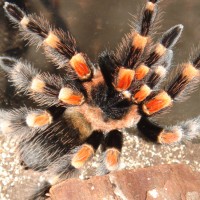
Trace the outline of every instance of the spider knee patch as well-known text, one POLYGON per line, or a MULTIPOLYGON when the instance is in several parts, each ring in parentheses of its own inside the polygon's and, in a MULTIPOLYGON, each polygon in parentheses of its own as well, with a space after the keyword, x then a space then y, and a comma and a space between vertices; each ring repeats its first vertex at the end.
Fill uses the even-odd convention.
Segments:
POLYGON ((141 80, 145 77, 147 77, 145 76, 149 73, 150 69, 149 67, 143 64, 142 64, 138 66, 135 71, 135 77, 137 80, 141 80))
POLYGON ((114 84, 117 91, 122 91, 127 90, 130 86, 134 78, 135 72, 135 71, 130 69, 120 68, 115 81, 115 84, 114 84))
POLYGON ((147 37, 143 36, 136 32, 136 33, 133 34, 133 40, 132 45, 134 49, 138 49, 139 51, 143 51, 143 50, 145 47, 147 43, 148 39, 147 37))
POLYGON ((34 78, 33 79, 31 83, 31 86, 30 87, 31 91, 39 93, 43 93, 46 85, 44 81, 41 79, 36 77, 34 78))
POLYGON ((134 94, 132 98, 133 102, 139 103, 147 98, 147 96, 149 96, 152 90, 145 84, 141 86, 139 90, 140 91, 138 91, 134 94))
POLYGON ((94 150, 92 146, 87 144, 86 144, 82 146, 80 150, 78 150, 78 151, 74 156, 72 159, 71 164, 74 167, 78 169, 84 166, 84 165, 94 154, 94 150))
POLYGON ((169 85, 167 88, 167 91, 170 96, 174 99, 181 98, 182 94, 183 94, 184 97, 184 90, 186 90, 188 94, 189 93, 192 91, 186 89, 189 84, 193 85, 194 89, 195 84, 199 82, 198 78, 200 75, 199 69, 197 69, 194 65, 190 63, 185 63, 187 64, 182 64, 181 69, 182 67, 182 69, 175 78, 169 85))
POLYGON ((181 131, 165 131, 165 130, 161 132, 158 136, 158 143, 165 144, 170 144, 178 142, 182 139, 182 135, 181 131))
POLYGON ((115 170, 119 167, 120 159, 121 152, 117 149, 113 148, 109 148, 107 151, 106 149, 105 156, 104 160, 106 168, 110 171, 114 171, 115 170))
POLYGON ((43 41, 44 45, 47 45, 51 47, 57 49, 55 48, 59 48, 60 40, 53 32, 49 32, 49 33, 46 39, 43 41))
POLYGON ((84 80, 88 80, 86 79, 90 78, 92 72, 91 71, 91 70, 88 65, 84 57, 81 53, 77 53, 79 54, 76 54, 71 58, 69 62, 72 67, 75 71, 77 75, 80 78, 78 79, 84 80))
POLYGON ((152 97, 151 98, 151 99, 146 101, 143 105, 142 107, 144 112, 148 115, 151 115, 160 111, 163 109, 164 109, 172 105, 172 100, 170 96, 164 91, 162 91, 152 97))
POLYGON ((85 163, 93 156, 95 152, 98 148, 102 141, 103 137, 103 133, 100 131, 94 131, 87 139, 85 143, 84 143, 73 157, 71 163, 72 166, 78 169, 84 166, 85 163))
POLYGON ((104 164, 107 170, 111 171, 115 170, 119 167, 121 151, 123 144, 123 136, 121 132, 117 130, 112 130, 106 135, 104 145, 105 154, 104 155, 104 164))
POLYGON ((165 53, 167 49, 167 48, 160 43, 158 43, 155 48, 155 49, 149 56, 145 62, 145 63, 147 66, 151 66, 159 60, 165 53))
POLYGON ((148 37, 143 36, 137 32, 134 32, 132 38, 132 42, 131 49, 125 62, 125 66, 128 66, 129 68, 133 68, 133 67, 136 63, 140 57, 144 50, 148 42, 148 37))
POLYGON ((196 69, 194 65, 190 63, 185 63, 187 64, 183 64, 183 68, 182 75, 183 77, 187 77, 188 81, 192 80, 193 78, 200 75, 199 70, 197 68, 196 69))
POLYGON ((45 112, 32 112, 28 114, 26 118, 26 122, 29 127, 31 127, 35 128, 47 125, 52 123, 52 117, 49 112, 43 111, 45 112))
POLYGON ((73 38, 70 34, 66 35, 62 30, 53 29, 55 30, 50 30, 43 41, 43 45, 44 47, 45 53, 56 65, 61 66, 66 66, 67 62, 69 62, 69 58, 70 60, 72 56, 73 57, 76 51, 76 46, 75 42, 73 38), (69 47, 69 42, 72 45, 70 46, 69 47))
POLYGON ((83 95, 79 93, 79 94, 75 92, 70 88, 64 87, 66 88, 62 88, 59 93, 58 99, 64 103, 66 104, 73 105, 81 105, 84 101, 84 97, 83 95))

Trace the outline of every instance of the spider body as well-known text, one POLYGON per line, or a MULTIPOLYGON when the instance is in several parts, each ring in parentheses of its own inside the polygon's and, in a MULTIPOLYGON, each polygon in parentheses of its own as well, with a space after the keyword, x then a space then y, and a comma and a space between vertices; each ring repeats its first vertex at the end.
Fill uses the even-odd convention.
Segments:
POLYGON ((69 32, 65 34, 62 30, 51 27, 44 18, 33 15, 28 15, 15 4, 5 3, 4 8, 10 20, 17 25, 22 33, 29 42, 43 48, 46 56, 61 70, 59 75, 41 72, 26 62, 9 57, 1 57, 0 65, 8 74, 9 79, 18 90, 34 100, 40 108, 34 109, 23 107, 21 109, 1 110, 0 127, 2 132, 9 138, 16 139, 22 163, 29 168, 40 171, 50 175, 39 190, 35 192, 31 198, 35 199, 47 192, 50 186, 73 175, 92 157, 100 146, 103 153, 102 164, 102 170, 106 173, 117 169, 120 162, 120 155, 123 145, 123 129, 136 126, 140 132, 151 141, 163 144, 170 144, 178 142, 183 138, 191 139, 197 137, 199 130, 199 117, 168 128, 164 128, 150 121, 152 116, 161 114, 172 106, 174 102, 180 100, 194 88, 199 81, 200 56, 193 58, 187 62, 180 65, 179 69, 174 77, 164 88, 160 88, 160 84, 170 68, 173 55, 172 49, 178 40, 183 30, 183 25, 176 25, 165 32, 159 41, 152 45, 152 31, 157 11, 157 0, 148 0, 137 25, 123 39, 116 51, 105 51, 99 55, 98 63, 94 65, 86 55, 78 50, 75 40, 69 32))

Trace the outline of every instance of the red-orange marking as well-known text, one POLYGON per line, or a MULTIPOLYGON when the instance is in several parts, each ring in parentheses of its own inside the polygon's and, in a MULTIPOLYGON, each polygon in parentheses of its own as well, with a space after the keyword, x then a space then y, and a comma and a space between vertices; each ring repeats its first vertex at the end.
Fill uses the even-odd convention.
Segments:
POLYGON ((147 43, 148 39, 148 37, 145 37, 136 32, 133 34, 133 39, 132 46, 135 48, 143 50, 145 47, 147 43))
POLYGON ((71 163, 73 167, 74 166, 76 168, 81 168, 85 163, 94 153, 94 148, 93 150, 92 146, 88 145, 83 145, 83 147, 77 152, 73 158, 71 163))
POLYGON ((199 75, 199 70, 194 67, 191 63, 185 63, 187 64, 183 64, 183 68, 184 66, 183 71, 182 73, 184 77, 185 76, 190 80, 191 80, 195 77, 199 75))
POLYGON ((171 144, 179 141, 180 139, 180 135, 178 133, 174 132, 167 132, 167 133, 163 131, 163 133, 162 131, 158 138, 158 142, 160 143, 171 144))
POLYGON ((80 105, 83 99, 83 96, 78 95, 80 96, 76 95, 71 95, 70 98, 69 96, 67 100, 66 98, 66 102, 69 104, 76 105, 80 105))
POLYGON ((84 99, 84 96, 81 94, 75 94, 73 90, 70 88, 64 87, 66 88, 63 88, 60 90, 58 98, 63 102, 67 104, 75 105, 79 105, 83 103, 84 99))
POLYGON ((39 115, 35 117, 35 119, 34 123, 38 126, 42 126, 48 124, 51 120, 51 118, 49 114, 48 113, 44 113, 44 114, 39 115))
POLYGON ((170 96, 164 91, 162 91, 158 94, 152 99, 146 102, 143 106, 143 110, 146 114, 151 115, 171 105, 172 104, 172 100, 170 96))
POLYGON ((106 164, 109 170, 110 168, 111 170, 116 168, 118 166, 119 162, 119 158, 120 152, 116 149, 109 149, 106 153, 106 164))
POLYGON ((142 64, 138 66, 135 71, 135 78, 138 80, 142 80, 148 73, 150 69, 148 68, 150 67, 145 66, 147 65, 142 64))
POLYGON ((134 78, 135 72, 135 71, 130 69, 120 68, 118 74, 116 82, 117 82, 115 87, 117 87, 115 88, 119 91, 122 91, 127 90, 130 86, 134 78))
POLYGON ((70 63, 73 68, 80 79, 84 79, 89 77, 91 73, 91 71, 86 62, 86 61, 81 53, 79 53, 75 55, 71 58, 70 63))
POLYGON ((51 123, 52 121, 52 116, 47 112, 45 112, 41 114, 33 113, 31 113, 27 116, 26 121, 26 123, 29 125, 27 126, 34 127, 38 127, 46 125, 51 123))
POLYGON ((151 93, 151 89, 146 85, 142 85, 144 86, 141 86, 140 90, 135 94, 133 100, 137 103, 141 102, 142 101, 151 93))

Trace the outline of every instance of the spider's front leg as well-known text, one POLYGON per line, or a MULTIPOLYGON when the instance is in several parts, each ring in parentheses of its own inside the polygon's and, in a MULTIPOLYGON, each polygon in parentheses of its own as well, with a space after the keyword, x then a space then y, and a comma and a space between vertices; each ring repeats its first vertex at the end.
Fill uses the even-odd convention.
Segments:
MULTIPOLYGON (((10 80, 18 91, 24 93, 34 99, 38 103, 43 106, 48 106, 49 108, 53 106, 66 106, 64 107, 72 106, 76 106, 80 105, 84 102, 87 95, 85 90, 83 86, 79 83, 74 80, 69 79, 65 77, 64 78, 58 75, 51 75, 48 73, 42 73, 37 69, 28 63, 23 61, 14 59, 9 57, 0 57, 1 66, 8 74, 10 80), (9 63, 9 65, 6 64, 9 63)), ((51 111, 57 111, 55 109, 51 111)))
POLYGON ((158 0, 148 0, 143 10, 139 20, 139 24, 133 24, 133 27, 130 33, 123 38, 121 43, 112 57, 112 59, 110 55, 106 55, 105 53, 100 56, 100 67, 105 80, 109 88, 114 87, 117 91, 122 92, 128 90, 131 85, 137 74, 134 69, 141 61, 143 56, 149 48, 150 46, 151 36, 154 21, 156 17, 157 11, 157 4, 158 0), (108 60, 113 60, 116 66, 113 66, 113 62, 108 60))
POLYGON ((28 15, 17 6, 13 4, 6 2, 4 8, 10 20, 17 25, 22 33, 29 42, 30 43, 38 46, 38 47, 42 46, 44 50, 46 56, 55 64, 59 67, 63 68, 67 71, 67 75, 74 79, 78 79, 84 81, 90 80, 93 74, 93 66, 87 56, 83 53, 78 51, 75 40, 72 35, 68 32, 67 34, 60 29, 56 29, 50 26, 48 22, 44 18, 33 15, 28 15))
POLYGON ((191 60, 186 63, 184 63, 179 66, 179 70, 178 72, 173 79, 169 82, 165 88, 165 90, 161 90, 152 92, 142 104, 142 112, 147 116, 151 116, 171 106, 172 106, 174 100, 175 101, 182 100, 192 92, 193 92, 199 82, 200 70, 199 72, 200 66, 200 58, 199 56, 193 60, 191 60))
POLYGON ((157 1, 148 1, 143 11, 139 25, 135 25, 135 28, 131 32, 131 33, 124 37, 116 52, 113 54, 109 53, 105 53, 101 54, 99 61, 99 65, 107 85, 111 90, 115 90, 123 94, 124 97, 134 102, 135 103, 139 104, 149 96, 153 90, 165 77, 170 66, 173 55, 172 49, 180 37, 183 29, 183 25, 177 25, 173 27, 166 31, 158 42, 151 48, 151 37, 153 26, 154 21, 156 17, 157 9, 157 1), (150 51, 148 50, 151 49, 150 53, 145 53, 150 51))

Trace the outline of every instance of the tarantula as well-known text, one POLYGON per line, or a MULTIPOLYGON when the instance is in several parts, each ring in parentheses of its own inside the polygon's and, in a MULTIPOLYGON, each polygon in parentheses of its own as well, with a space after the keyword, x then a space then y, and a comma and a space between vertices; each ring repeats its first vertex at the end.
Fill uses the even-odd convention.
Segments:
POLYGON ((196 118, 166 129, 150 121, 150 117, 160 114, 172 107, 174 101, 178 101, 192 92, 199 81, 200 54, 187 62, 179 65, 178 70, 173 79, 162 90, 159 85, 165 78, 170 68, 173 55, 172 49, 181 35, 184 25, 177 25, 166 31, 156 43, 152 44, 152 31, 156 16, 158 0, 148 0, 137 23, 123 39, 118 48, 114 52, 104 51, 99 56, 98 63, 94 65, 85 53, 78 50, 75 40, 69 32, 65 33, 61 30, 53 27, 42 17, 27 14, 15 4, 6 2, 4 8, 8 17, 20 30, 25 39, 43 49, 46 56, 57 66, 60 71, 59 75, 46 73, 42 73, 27 62, 10 57, 0 57, 0 67, 7 72, 9 79, 13 84, 18 92, 24 93, 36 102, 40 108, 34 109, 23 107, 19 109, 1 110, 0 125, 2 133, 11 138, 16 138, 20 157, 24 165, 34 170, 43 171, 50 174, 49 179, 45 181, 43 186, 30 197, 34 199, 46 193, 50 186, 70 176, 75 172, 83 167, 86 162, 92 157, 100 145, 103 155, 103 167, 106 173, 117 169, 120 161, 120 155, 123 145, 123 129, 130 127, 137 126, 140 132, 151 141, 163 144, 170 144, 178 142, 183 138, 191 139, 196 137, 200 130, 200 117, 196 118))

